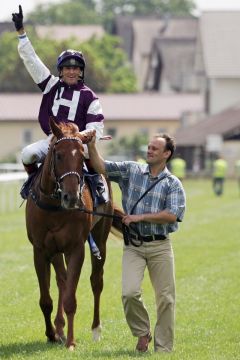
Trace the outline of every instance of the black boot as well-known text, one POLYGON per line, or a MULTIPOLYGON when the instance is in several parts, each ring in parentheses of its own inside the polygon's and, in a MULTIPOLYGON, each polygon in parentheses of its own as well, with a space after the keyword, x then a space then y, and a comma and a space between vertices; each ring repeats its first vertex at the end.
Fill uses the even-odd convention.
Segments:
POLYGON ((105 185, 103 179, 101 175, 95 172, 95 171, 91 165, 90 159, 86 159, 85 162, 87 166, 88 172, 86 179, 87 178, 91 190, 94 203, 94 208, 103 203, 106 203, 109 199, 108 195, 108 191, 105 189, 105 185))
POLYGON ((36 163, 32 164, 27 165, 23 164, 25 169, 28 174, 28 178, 27 179, 23 184, 21 188, 20 193, 21 196, 24 200, 28 198, 29 192, 33 182, 38 169, 38 167, 36 163))

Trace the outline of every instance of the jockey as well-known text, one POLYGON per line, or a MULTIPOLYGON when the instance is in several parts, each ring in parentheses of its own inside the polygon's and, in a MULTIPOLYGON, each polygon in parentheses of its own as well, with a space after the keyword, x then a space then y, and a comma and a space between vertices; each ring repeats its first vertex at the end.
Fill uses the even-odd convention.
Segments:
MULTIPOLYGON (((84 84, 84 71, 86 63, 82 53, 75 50, 67 50, 62 52, 57 59, 57 68, 59 73, 57 77, 51 74, 49 70, 40 59, 35 52, 33 47, 25 32, 23 24, 23 14, 21 6, 19 4, 19 12, 11 14, 19 39, 18 50, 21 57, 27 70, 43 94, 38 117, 41 128, 47 137, 25 147, 22 151, 22 162, 29 176, 20 193, 25 200, 28 196, 29 188, 33 176, 38 168, 37 164, 43 161, 47 153, 51 137, 51 130, 49 124, 49 119, 52 115, 57 122, 74 122, 79 128, 80 132, 96 129, 97 139, 103 137, 103 124, 104 118, 99 100, 93 91, 84 84)), ((100 194, 104 190, 101 176, 96 174, 94 177, 95 186, 100 194)), ((88 159, 87 145, 84 145, 84 154, 86 159, 88 159)), ((89 160, 86 160, 89 172, 91 173, 91 166, 89 160)))

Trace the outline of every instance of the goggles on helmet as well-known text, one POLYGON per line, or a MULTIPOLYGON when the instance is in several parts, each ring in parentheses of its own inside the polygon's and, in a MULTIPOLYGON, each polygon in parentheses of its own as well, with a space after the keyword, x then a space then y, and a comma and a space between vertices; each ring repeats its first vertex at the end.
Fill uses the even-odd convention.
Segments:
POLYGON ((79 67, 83 70, 84 70, 86 63, 83 55, 82 52, 77 51, 69 49, 70 50, 63 51, 59 56, 57 62, 57 67, 60 71, 63 66, 68 66, 79 67))

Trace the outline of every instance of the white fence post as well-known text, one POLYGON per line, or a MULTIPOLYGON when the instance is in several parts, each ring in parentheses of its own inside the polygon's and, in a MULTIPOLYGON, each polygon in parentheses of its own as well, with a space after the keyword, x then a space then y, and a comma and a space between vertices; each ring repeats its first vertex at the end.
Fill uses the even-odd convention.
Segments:
POLYGON ((18 209, 22 201, 19 192, 23 182, 27 177, 27 176, 26 172, 8 172, 0 174, 0 213, 6 213, 12 211, 14 211, 18 209))

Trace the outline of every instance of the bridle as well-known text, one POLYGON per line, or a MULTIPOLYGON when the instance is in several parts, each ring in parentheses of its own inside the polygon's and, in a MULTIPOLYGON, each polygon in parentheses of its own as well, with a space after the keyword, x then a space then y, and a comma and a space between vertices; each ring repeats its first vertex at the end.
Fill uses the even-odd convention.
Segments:
POLYGON ((60 142, 65 141, 76 141, 82 144, 82 142, 80 138, 76 137, 63 137, 59 139, 53 144, 53 147, 51 159, 51 163, 50 167, 52 171, 55 181, 56 186, 55 187, 54 192, 49 196, 52 198, 58 198, 62 191, 61 188, 60 184, 63 179, 67 176, 71 176, 72 175, 77 176, 78 182, 80 186, 80 191, 81 191, 83 183, 83 176, 77 172, 75 171, 68 171, 63 174, 59 176, 56 175, 56 171, 55 154, 55 148, 60 142))

